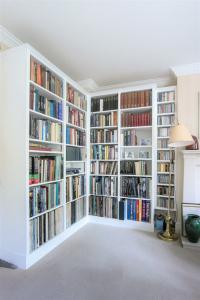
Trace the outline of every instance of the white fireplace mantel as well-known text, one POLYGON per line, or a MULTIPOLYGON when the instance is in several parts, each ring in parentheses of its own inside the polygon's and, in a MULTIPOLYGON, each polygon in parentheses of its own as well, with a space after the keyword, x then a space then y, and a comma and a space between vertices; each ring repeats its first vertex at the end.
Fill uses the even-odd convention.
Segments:
POLYGON ((184 173, 183 192, 183 203, 200 203, 200 151, 198 150, 184 150, 183 152, 182 150, 184 161, 184 173))

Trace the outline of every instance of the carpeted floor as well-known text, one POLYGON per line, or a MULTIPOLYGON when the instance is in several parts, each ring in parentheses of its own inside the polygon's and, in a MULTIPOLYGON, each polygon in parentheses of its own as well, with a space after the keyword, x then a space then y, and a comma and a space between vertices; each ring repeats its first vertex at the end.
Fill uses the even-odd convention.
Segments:
POLYGON ((79 231, 60 246, 27 271, 19 270, 11 270, 4 268, 0 268, 0 300, 41 300, 46 299, 51 300, 58 300, 62 299, 71 300, 104 300, 117 299, 121 300, 132 299, 142 300, 147 299, 163 300, 168 299, 186 299, 191 300, 200 299, 200 252, 180 248, 179 242, 169 243, 158 240, 155 234, 151 234, 127 229, 109 226, 93 224, 88 224, 79 231))

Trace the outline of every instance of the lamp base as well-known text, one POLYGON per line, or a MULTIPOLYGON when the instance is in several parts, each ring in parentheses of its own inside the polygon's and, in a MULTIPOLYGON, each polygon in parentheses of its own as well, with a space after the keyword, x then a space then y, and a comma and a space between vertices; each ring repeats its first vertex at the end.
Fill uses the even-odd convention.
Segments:
POLYGON ((174 241, 178 240, 178 235, 176 233, 172 232, 170 224, 171 224, 171 220, 172 220, 170 215, 170 211, 168 211, 168 215, 167 213, 165 220, 166 220, 166 230, 163 232, 158 233, 158 237, 163 240, 168 241, 174 241))
POLYGON ((163 240, 166 241, 174 241, 178 240, 178 235, 176 233, 172 233, 166 231, 158 233, 158 237, 163 240))

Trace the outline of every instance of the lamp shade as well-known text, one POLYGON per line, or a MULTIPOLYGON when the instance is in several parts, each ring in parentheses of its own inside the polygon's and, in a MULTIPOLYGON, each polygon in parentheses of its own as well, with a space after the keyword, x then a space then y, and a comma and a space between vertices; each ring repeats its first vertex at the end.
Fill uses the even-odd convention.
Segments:
POLYGON ((176 148, 177 147, 181 147, 193 144, 194 142, 194 141, 189 131, 184 125, 180 124, 177 125, 171 128, 169 139, 169 145, 167 146, 176 148))

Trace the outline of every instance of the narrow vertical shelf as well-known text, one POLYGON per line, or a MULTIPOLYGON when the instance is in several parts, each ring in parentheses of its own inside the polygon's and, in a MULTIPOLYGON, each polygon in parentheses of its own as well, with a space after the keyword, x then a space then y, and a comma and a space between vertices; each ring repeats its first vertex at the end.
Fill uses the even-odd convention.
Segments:
POLYGON ((176 153, 175 149, 170 149, 168 146, 168 142, 169 138, 170 128, 175 125, 176 111, 176 89, 173 85, 172 87, 160 88, 157 91, 157 181, 156 210, 156 214, 162 213, 166 212, 168 208, 169 194, 169 188, 170 172, 171 174, 171 185, 170 202, 169 206, 171 211, 176 211, 176 153))

